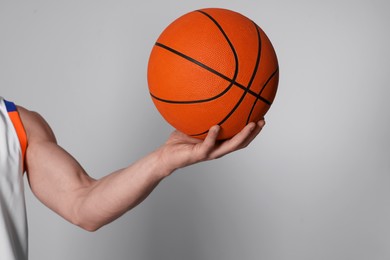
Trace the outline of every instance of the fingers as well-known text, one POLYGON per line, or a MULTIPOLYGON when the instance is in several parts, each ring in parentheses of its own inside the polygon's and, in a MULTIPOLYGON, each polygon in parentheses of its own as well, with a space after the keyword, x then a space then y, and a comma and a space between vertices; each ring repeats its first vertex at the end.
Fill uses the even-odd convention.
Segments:
POLYGON ((203 142, 203 144, 202 145, 207 148, 214 147, 215 144, 219 133, 220 131, 220 126, 218 125, 212 126, 209 130, 208 134, 203 142))
POLYGON ((198 150, 202 160, 207 160, 209 156, 213 149, 215 149, 216 144, 218 135, 220 131, 220 127, 219 125, 215 125, 209 129, 209 131, 206 137, 202 143, 200 145, 198 150))
POLYGON ((262 129, 265 125, 265 121, 264 120, 260 120, 262 121, 257 122, 254 129, 252 131, 246 139, 241 145, 241 149, 247 147, 253 140, 261 131, 262 129))
POLYGON ((234 151, 247 147, 260 132, 264 126, 265 125, 265 121, 264 120, 260 120, 260 121, 256 123, 252 122, 243 128, 244 129, 230 139, 225 141, 216 149, 210 154, 210 157, 214 158, 218 158, 223 156, 234 151))
POLYGON ((186 165, 192 164, 198 162, 219 158, 227 154, 246 147, 252 142, 255 137, 259 134, 265 123, 264 120, 260 120, 260 121, 256 123, 252 122, 246 126, 237 134, 229 140, 222 141, 218 141, 217 139, 221 129, 220 125, 216 125, 210 128, 208 133, 206 137, 203 141, 195 138, 179 136, 179 134, 175 132, 177 139, 172 137, 168 144, 174 145, 178 146, 179 144, 181 148, 187 150, 191 159, 186 161, 186 165))

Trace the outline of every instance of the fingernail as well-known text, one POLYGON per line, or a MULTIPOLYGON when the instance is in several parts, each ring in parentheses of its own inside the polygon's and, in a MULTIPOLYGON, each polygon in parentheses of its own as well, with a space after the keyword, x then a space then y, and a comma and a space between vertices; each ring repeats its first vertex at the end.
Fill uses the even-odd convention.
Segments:
POLYGON ((260 122, 259 120, 259 125, 260 127, 264 127, 266 123, 265 124, 265 120, 261 120, 260 122))
POLYGON ((220 126, 219 125, 215 125, 213 128, 214 133, 215 132, 218 132, 220 130, 220 126))

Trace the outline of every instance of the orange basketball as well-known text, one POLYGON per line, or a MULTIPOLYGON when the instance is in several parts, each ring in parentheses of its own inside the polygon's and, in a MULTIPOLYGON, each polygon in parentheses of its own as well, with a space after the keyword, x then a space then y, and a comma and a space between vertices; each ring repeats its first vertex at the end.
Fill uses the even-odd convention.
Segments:
POLYGON ((193 11, 182 16, 170 24, 160 35, 151 52, 148 67, 148 82, 150 94, 155 105, 163 117, 176 129, 190 136, 203 139, 207 134, 210 127, 214 125, 221 125, 221 131, 219 139, 227 139, 239 132, 248 122, 261 120, 270 107, 276 94, 279 77, 278 61, 272 44, 261 28, 248 18, 236 12, 224 9, 214 8, 193 11))

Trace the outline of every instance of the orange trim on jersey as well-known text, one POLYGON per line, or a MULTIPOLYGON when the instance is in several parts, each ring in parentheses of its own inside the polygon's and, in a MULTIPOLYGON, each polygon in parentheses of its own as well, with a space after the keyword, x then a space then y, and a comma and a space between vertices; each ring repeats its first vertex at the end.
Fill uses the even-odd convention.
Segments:
POLYGON ((27 147, 27 136, 25 130, 18 112, 16 111, 10 111, 12 112, 8 112, 9 117, 11 120, 16 131, 20 144, 22 156, 22 159, 23 173, 25 169, 25 155, 27 147))

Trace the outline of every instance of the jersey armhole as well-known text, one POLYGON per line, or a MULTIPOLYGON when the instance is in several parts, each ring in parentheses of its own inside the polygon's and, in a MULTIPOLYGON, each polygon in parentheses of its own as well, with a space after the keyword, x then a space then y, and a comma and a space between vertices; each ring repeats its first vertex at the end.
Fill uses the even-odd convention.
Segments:
POLYGON ((13 102, 8 101, 4 100, 5 105, 8 112, 9 117, 14 127, 19 140, 20 146, 21 148, 22 160, 23 174, 24 172, 26 167, 25 166, 25 155, 27 147, 27 135, 18 111, 17 112, 17 108, 13 102))

